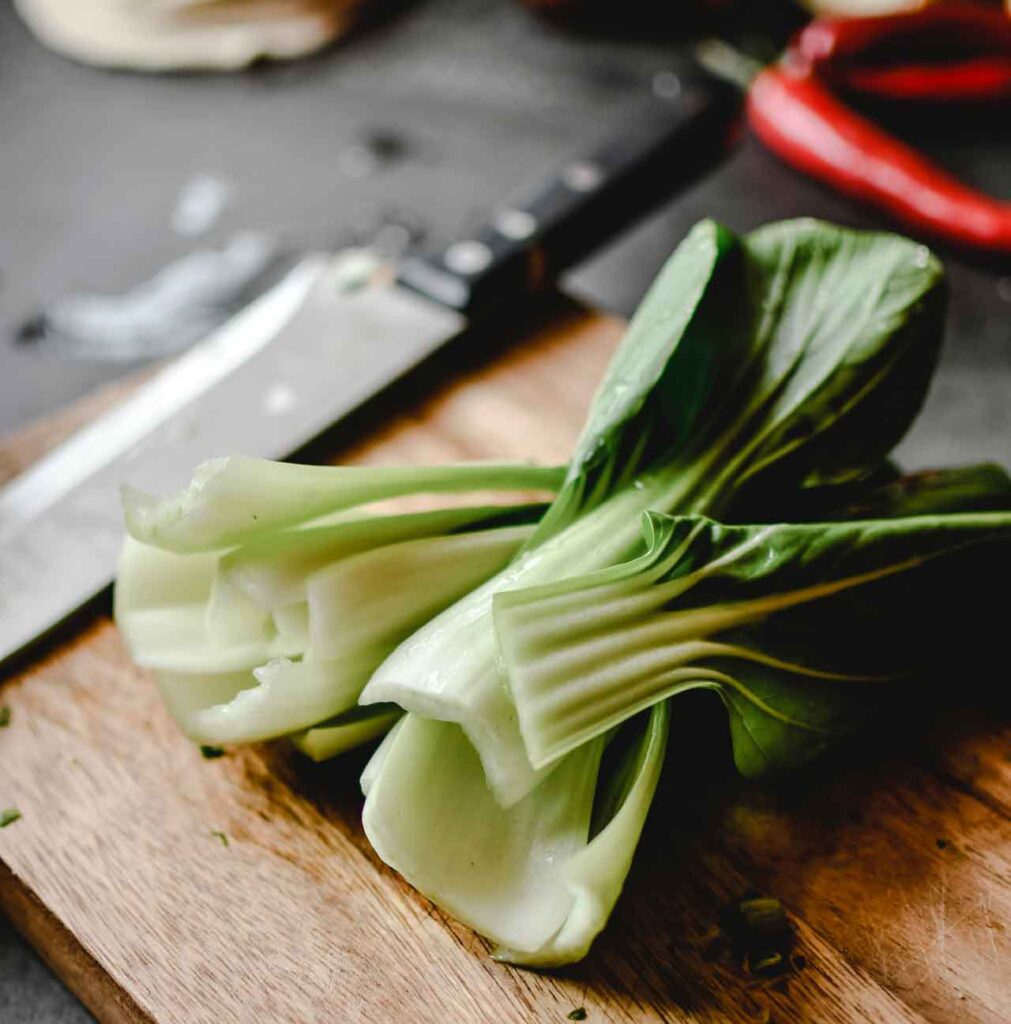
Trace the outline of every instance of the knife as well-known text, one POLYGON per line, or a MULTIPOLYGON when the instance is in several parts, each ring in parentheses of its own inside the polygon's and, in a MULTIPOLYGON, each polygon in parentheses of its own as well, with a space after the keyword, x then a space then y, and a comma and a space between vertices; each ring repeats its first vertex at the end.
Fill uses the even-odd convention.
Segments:
POLYGON ((107 413, 0 489, 0 664, 25 649, 105 589, 113 579, 123 531, 117 490, 124 481, 154 494, 184 485, 196 463, 232 451, 270 458, 288 457, 476 323, 546 286, 564 270, 661 199, 691 180, 723 154, 740 102, 735 90, 694 65, 664 73, 661 87, 631 116, 620 136, 582 158, 567 161, 528 201, 499 208, 481 231, 432 254, 408 256, 398 267, 378 267, 364 252, 306 256, 276 285, 107 413))

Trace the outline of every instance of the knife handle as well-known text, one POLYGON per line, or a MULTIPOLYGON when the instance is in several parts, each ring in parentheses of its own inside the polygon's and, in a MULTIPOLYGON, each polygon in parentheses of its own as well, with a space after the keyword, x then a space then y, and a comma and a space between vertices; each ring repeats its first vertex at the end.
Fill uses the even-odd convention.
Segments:
POLYGON ((725 149, 741 103, 739 91, 695 66, 684 73, 664 72, 654 80, 654 94, 620 134, 583 158, 570 160, 525 202, 499 208, 480 232, 454 242, 433 256, 415 255, 405 260, 397 277, 400 283, 442 304, 461 311, 471 319, 504 302, 545 287, 561 273, 664 198, 671 196, 715 161, 725 149))

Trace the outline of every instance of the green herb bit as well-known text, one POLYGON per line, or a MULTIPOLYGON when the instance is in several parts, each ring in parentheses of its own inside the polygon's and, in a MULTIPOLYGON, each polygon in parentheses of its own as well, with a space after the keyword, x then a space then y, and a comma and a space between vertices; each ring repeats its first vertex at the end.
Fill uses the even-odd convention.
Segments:
POLYGON ((790 927, 784 910, 779 900, 771 897, 759 897, 742 899, 738 906, 738 911, 750 938, 764 937, 775 938, 790 934, 790 927))
POLYGON ((209 760, 219 758, 224 756, 225 752, 223 748, 217 746, 207 745, 201 745, 200 750, 202 757, 209 760))
POLYGON ((11 719, 11 711, 9 706, 0 707, 0 728, 9 726, 11 719))
POLYGON ((776 975, 782 972, 787 965, 782 952, 771 950, 755 954, 750 954, 748 958, 748 968, 751 973, 758 975, 776 975))
POLYGON ((218 839, 224 847, 229 847, 229 841, 227 835, 223 831, 217 830, 211 830, 210 835, 218 839))
POLYGON ((747 895, 730 903, 721 914, 720 931, 734 959, 751 974, 763 977, 774 977, 788 972, 791 966, 790 957, 795 940, 794 931, 787 915, 778 899, 754 894, 747 895))
POLYGON ((576 1007, 567 1014, 567 1019, 573 1021, 582 1021, 587 1019, 587 1010, 583 1007, 576 1007))
POLYGON ((22 816, 20 811, 15 808, 8 808, 0 811, 0 828, 4 828, 20 819, 22 816))

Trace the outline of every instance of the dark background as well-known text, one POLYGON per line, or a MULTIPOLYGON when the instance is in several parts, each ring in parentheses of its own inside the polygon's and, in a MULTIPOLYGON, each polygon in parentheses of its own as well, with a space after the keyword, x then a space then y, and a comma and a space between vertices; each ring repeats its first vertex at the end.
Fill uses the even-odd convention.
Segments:
MULTIPOLYGON (((623 119, 650 91, 652 80, 686 53, 686 40, 663 30, 577 34, 546 24, 507 0, 418 0, 326 53, 291 65, 256 68, 241 75, 146 76, 82 68, 45 51, 30 38, 7 3, 0 6, 0 432, 10 430, 137 366, 71 361, 43 340, 17 340, 48 301, 75 292, 119 292, 139 283, 195 244, 172 233, 170 218, 182 186, 196 174, 211 174, 226 183, 230 202, 219 224, 196 244, 218 244, 239 230, 266 230, 292 252, 368 239, 382 223, 408 224, 433 244, 463 234, 493 205, 521 194, 560 161, 619 130, 623 119), (362 151, 374 166, 362 174, 362 151)), ((1011 265, 971 265, 942 249, 953 281, 948 345, 926 412, 899 452, 909 467, 991 459, 1011 465, 1011 265)), ((861 227, 882 223, 790 171, 746 137, 723 165, 565 279, 564 287, 595 305, 628 315, 667 254, 696 219, 712 214, 738 231, 780 217, 810 214, 861 227)), ((896 123, 956 172, 997 195, 1011 199, 1011 118, 960 121, 931 117, 922 124, 896 123)), ((66 1024, 90 1019, 0 923, 0 1019, 6 1024, 66 1024)))

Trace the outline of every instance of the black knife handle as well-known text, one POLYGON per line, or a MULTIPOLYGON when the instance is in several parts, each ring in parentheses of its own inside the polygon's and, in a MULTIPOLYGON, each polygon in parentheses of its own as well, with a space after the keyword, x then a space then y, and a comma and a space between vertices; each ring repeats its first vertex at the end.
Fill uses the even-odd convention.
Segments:
POLYGON ((631 114, 621 134, 586 156, 570 161, 525 202, 499 209, 481 231, 453 243, 434 256, 411 256, 401 264, 398 282, 472 318, 523 293, 541 288, 665 197, 669 197, 717 160, 725 149, 741 103, 739 91, 696 67, 682 73, 666 72, 655 80, 654 96, 631 114))

